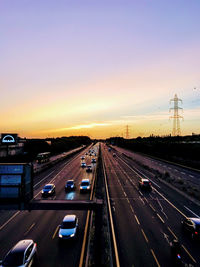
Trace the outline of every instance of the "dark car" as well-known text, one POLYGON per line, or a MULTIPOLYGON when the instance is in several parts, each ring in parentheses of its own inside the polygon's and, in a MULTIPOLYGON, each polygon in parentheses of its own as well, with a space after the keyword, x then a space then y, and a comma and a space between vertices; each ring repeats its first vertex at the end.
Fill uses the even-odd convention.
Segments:
POLYGON ((43 188, 42 192, 41 190, 42 196, 46 197, 44 196, 51 196, 55 194, 55 185, 53 184, 46 184, 43 188))
POLYGON ((92 166, 91 165, 87 165, 86 168, 86 172, 92 172, 92 166))
POLYGON ((2 267, 8 266, 7 267, 12 266, 19 267, 23 266, 25 267, 32 266, 35 261, 36 263, 36 252, 37 254, 36 244, 33 240, 29 239, 25 239, 18 242, 7 254, 1 263, 0 263, 2 267))
POLYGON ((96 163, 96 159, 94 158, 92 158, 91 163, 96 163))
POLYGON ((66 193, 68 191, 75 190, 75 185, 74 180, 68 180, 66 183, 65 188, 66 193))
POLYGON ((190 235, 192 239, 196 239, 200 240, 200 218, 185 218, 182 222, 181 220, 182 228, 182 229, 190 235))
POLYGON ((141 178, 139 181, 139 188, 145 190, 150 190, 151 191, 152 190, 151 186, 151 182, 147 179, 141 178))

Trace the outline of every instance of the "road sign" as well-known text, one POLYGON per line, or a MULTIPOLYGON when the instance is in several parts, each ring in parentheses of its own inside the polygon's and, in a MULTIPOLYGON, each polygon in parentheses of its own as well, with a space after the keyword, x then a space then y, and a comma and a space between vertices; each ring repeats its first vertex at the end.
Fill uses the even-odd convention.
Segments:
POLYGON ((4 202, 8 201, 9 203, 13 201, 13 203, 16 202, 26 202, 31 200, 33 196, 33 184, 32 169, 32 165, 23 163, 19 164, 8 163, 6 164, 0 163, 0 202, 4 202))
POLYGON ((7 145, 12 145, 17 143, 17 139, 18 135, 16 134, 11 134, 7 133, 5 134, 1 134, 1 143, 7 145))

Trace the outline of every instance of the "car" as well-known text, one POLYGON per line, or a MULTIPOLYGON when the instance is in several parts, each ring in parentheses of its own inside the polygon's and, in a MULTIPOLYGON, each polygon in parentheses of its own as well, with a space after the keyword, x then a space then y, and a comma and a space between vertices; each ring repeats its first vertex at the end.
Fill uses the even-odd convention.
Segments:
POLYGON ((91 163, 96 163, 96 159, 94 158, 92 158, 91 163))
POLYGON ((87 151, 85 154, 86 155, 88 155, 87 151))
POLYGON ((196 239, 200 240, 200 218, 194 218, 188 217, 181 221, 182 227, 182 229, 190 235, 192 239, 196 239))
POLYGON ((25 239, 18 242, 6 255, 2 262, 0 262, 0 263, 2 267, 6 266, 7 267, 11 266, 20 267, 24 266, 25 267, 31 266, 36 262, 37 258, 37 248, 36 250, 37 245, 36 244, 33 240, 29 239, 25 239))
POLYGON ((88 179, 82 179, 80 186, 80 193, 85 192, 90 192, 91 191, 91 187, 90 180, 88 179))
POLYGON ((81 160, 84 160, 86 158, 83 156, 81 156, 81 160))
POLYGON ((86 168, 86 172, 92 172, 92 166, 91 165, 87 165, 86 168))
POLYGON ((78 228, 78 219, 76 215, 66 215, 63 220, 61 225, 59 227, 59 231, 58 233, 59 239, 65 240, 68 239, 74 239, 76 237, 78 228))
POLYGON ((81 165, 82 168, 86 167, 86 163, 84 162, 82 162, 81 165))
POLYGON ((111 148, 108 148, 108 151, 111 152, 111 148))
POLYGON ((66 193, 68 191, 75 190, 75 184, 74 180, 68 180, 66 183, 65 188, 66 193))
POLYGON ((139 188, 145 190, 150 190, 151 192, 152 189, 150 180, 148 179, 141 178, 139 181, 139 188))
POLYGON ((53 184, 46 184, 43 188, 43 190, 41 192, 43 197, 48 196, 54 195, 55 193, 55 185, 53 184))
POLYGON ((116 153, 113 153, 113 157, 116 157, 116 153))

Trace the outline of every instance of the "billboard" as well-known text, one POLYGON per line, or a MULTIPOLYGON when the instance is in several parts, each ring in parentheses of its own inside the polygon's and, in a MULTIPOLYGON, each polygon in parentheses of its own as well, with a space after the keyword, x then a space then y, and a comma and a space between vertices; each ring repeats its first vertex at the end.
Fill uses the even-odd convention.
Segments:
POLYGON ((5 145, 12 145, 17 143, 17 139, 18 135, 16 134, 3 133, 2 135, 1 133, 1 143, 5 145))
POLYGON ((20 202, 25 202, 31 200, 33 196, 33 188, 32 165, 23 163, 19 164, 5 163, 0 163, 0 203, 3 199, 8 201, 12 200, 16 200, 20 202))

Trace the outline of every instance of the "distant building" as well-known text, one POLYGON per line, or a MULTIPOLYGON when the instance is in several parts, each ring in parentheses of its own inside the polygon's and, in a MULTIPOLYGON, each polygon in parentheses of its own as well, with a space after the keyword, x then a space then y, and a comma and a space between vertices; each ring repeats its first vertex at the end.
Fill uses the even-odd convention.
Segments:
POLYGON ((0 157, 4 157, 11 156, 19 155, 24 153, 24 144, 26 141, 26 139, 22 139, 18 137, 17 138, 17 143, 15 144, 8 144, 10 145, 0 143, 0 157))

